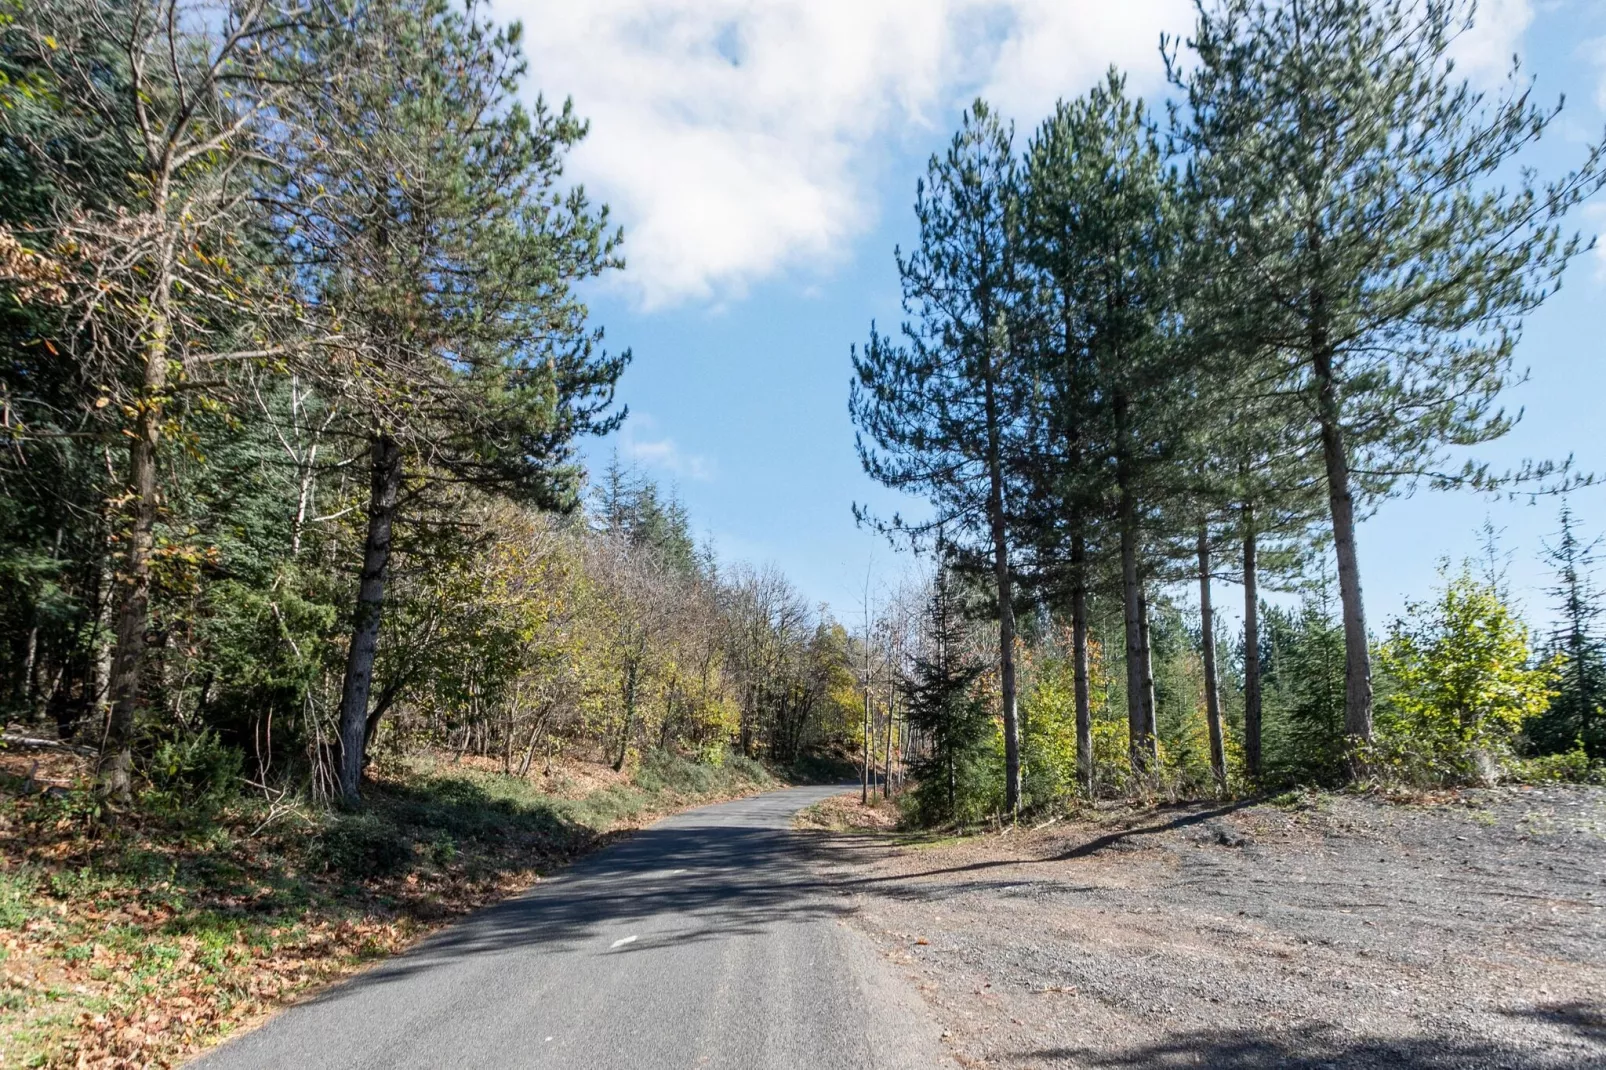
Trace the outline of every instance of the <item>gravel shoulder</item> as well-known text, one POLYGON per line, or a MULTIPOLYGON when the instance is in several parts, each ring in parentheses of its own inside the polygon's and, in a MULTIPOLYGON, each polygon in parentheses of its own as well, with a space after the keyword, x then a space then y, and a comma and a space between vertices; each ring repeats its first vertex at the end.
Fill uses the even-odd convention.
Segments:
POLYGON ((1092 819, 944 842, 916 842, 876 828, 842 831, 843 821, 812 815, 814 846, 858 925, 922 994, 957 1062, 974 1067, 1059 1067, 1400 1068, 1508 1068, 1520 1070, 1606 1066, 1606 790, 1549 787, 1467 793, 1409 805, 1365 797, 1305 796, 1252 805, 1192 806, 1101 814, 1092 819))

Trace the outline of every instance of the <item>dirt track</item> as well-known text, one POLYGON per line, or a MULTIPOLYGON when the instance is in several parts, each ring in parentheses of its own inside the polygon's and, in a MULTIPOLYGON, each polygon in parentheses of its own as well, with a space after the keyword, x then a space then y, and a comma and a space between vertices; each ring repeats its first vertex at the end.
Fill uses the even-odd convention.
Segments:
POLYGON ((896 846, 885 836, 818 833, 820 849, 861 925, 922 991, 961 1065, 1008 1067, 1406 1068, 1606 1068, 1606 790, 1546 788, 1475 793, 1435 805, 1401 805, 1354 797, 1310 797, 1290 806, 1184 807, 928 846, 896 846))

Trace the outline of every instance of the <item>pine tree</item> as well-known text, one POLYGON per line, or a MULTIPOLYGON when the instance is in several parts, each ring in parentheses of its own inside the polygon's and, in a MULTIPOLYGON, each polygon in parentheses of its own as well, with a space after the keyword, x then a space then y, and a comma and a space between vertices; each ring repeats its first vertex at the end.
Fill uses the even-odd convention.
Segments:
POLYGON ((902 327, 903 344, 873 329, 869 343, 853 355, 855 373, 850 400, 862 464, 871 477, 892 488, 928 496, 935 516, 921 525, 907 526, 898 516, 881 526, 887 533, 917 536, 940 529, 968 537, 991 571, 999 635, 999 663, 1005 750, 1005 808, 1012 814, 1021 806, 1021 779, 1015 657, 1015 605, 1011 518, 1018 490, 1008 463, 1022 424, 1024 382, 1019 369, 1017 248, 1018 180, 1010 127, 979 99, 971 106, 945 155, 932 157, 916 195, 920 248, 898 259, 907 323, 902 327))
MULTIPOLYGON (((1147 645, 1147 595, 1155 510, 1173 497, 1161 483, 1177 460, 1189 368, 1175 349, 1176 275, 1182 228, 1179 193, 1141 103, 1127 98, 1122 76, 1112 69, 1104 83, 1076 102, 1061 103, 1033 138, 1026 155, 1022 245, 1040 311, 1034 319, 1031 373, 1037 388, 1037 433, 1030 437, 1021 466, 1029 475, 1033 542, 1051 570, 1069 552, 1073 629, 1086 643, 1087 546, 1094 531, 1113 527, 1102 543, 1118 547, 1125 631, 1129 733, 1133 768, 1148 768, 1156 754, 1151 657, 1147 645)), ((1079 722, 1087 722, 1085 699, 1080 699, 1079 722)))
POLYGON ((913 762, 912 771, 917 778, 916 799, 927 823, 961 819, 967 810, 966 801, 974 792, 973 771, 991 728, 990 718, 974 692, 983 667, 966 656, 963 615, 953 588, 951 565, 940 557, 925 618, 923 650, 913 658, 913 672, 902 685, 907 723, 930 742, 930 750, 913 762))
POLYGON ((1592 579, 1599 539, 1585 544, 1576 533, 1576 521, 1569 507, 1563 507, 1559 518, 1560 529, 1544 553, 1555 574, 1555 584, 1550 590, 1558 623, 1551 637, 1551 650, 1560 662, 1557 692, 1547 711, 1525 728, 1530 745, 1541 754, 1567 752, 1581 742, 1592 759, 1606 758, 1606 644, 1599 635, 1597 622, 1606 610, 1592 579))
MULTIPOLYGON (((1513 79, 1507 94, 1489 101, 1456 75, 1447 52, 1472 8, 1459 0, 1424 5, 1404 0, 1299 0, 1274 6, 1251 0, 1196 0, 1198 19, 1190 45, 1196 63, 1171 62, 1171 79, 1186 98, 1189 120, 1177 136, 1194 160, 1220 255, 1214 289, 1245 350, 1265 358, 1255 377, 1307 415, 1305 431, 1322 456, 1342 608, 1346 651, 1345 731, 1356 745, 1372 732, 1372 684, 1354 524, 1373 502, 1435 472, 1447 446, 1479 443, 1503 434, 1512 422, 1497 406, 1522 318, 1552 292, 1579 243, 1558 229, 1564 213, 1601 185, 1600 153, 1552 186, 1541 186, 1527 173, 1501 187, 1494 179, 1556 116, 1531 104, 1527 87, 1513 79)), ((1444 482, 1485 483, 1488 472, 1471 467, 1444 482)))
POLYGON ((338 338, 312 370, 350 416, 350 433, 365 440, 369 478, 368 523, 340 714, 340 792, 349 800, 357 797, 370 715, 370 690, 394 537, 405 486, 413 497, 435 482, 467 484, 547 508, 573 509, 580 476, 572 454, 575 436, 613 430, 624 413, 609 414, 615 382, 629 356, 607 356, 572 286, 622 263, 604 211, 594 210, 580 190, 560 186, 562 158, 587 132, 568 105, 553 114, 539 98, 531 110, 516 102, 524 69, 518 24, 498 28, 475 2, 460 11, 441 0, 387 0, 353 10, 318 42, 322 57, 339 73, 286 117, 279 158, 299 179, 279 206, 288 242, 309 262, 307 303, 326 317, 338 338))

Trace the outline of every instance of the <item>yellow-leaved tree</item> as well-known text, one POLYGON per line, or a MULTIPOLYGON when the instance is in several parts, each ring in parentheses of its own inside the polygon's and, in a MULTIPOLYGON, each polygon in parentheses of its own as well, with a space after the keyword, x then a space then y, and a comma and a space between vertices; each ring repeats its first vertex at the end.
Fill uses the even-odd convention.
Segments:
POLYGON ((1406 616, 1395 621, 1381 652, 1381 665, 1392 686, 1372 756, 1375 772, 1421 784, 1487 783, 1495 779, 1525 721, 1544 712, 1554 693, 1558 669, 1554 659, 1538 660, 1531 648, 1528 629, 1505 602, 1498 588, 1465 570, 1448 578, 1434 601, 1408 604, 1406 616))

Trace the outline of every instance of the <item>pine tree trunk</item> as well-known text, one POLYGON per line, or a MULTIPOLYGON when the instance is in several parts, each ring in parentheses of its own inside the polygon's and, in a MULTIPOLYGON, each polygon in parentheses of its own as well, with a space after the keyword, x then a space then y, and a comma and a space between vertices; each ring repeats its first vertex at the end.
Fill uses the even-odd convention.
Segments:
POLYGON ((1352 773, 1358 773, 1359 749, 1371 740, 1373 717, 1369 651, 1356 548, 1354 504, 1332 360, 1323 338, 1317 337, 1313 365, 1318 383, 1318 406, 1340 592, 1345 642, 1345 732, 1350 750, 1352 773))
POLYGON ((1211 558, 1207 527, 1201 526, 1198 537, 1198 556, 1202 636, 1201 641, 1211 766, 1219 790, 1224 793, 1227 786, 1223 731, 1219 698, 1211 585, 1211 558))
POLYGON ((399 444, 387 434, 375 433, 370 442, 370 494, 368 525, 352 634, 343 683, 339 725, 340 761, 337 780, 341 798, 350 804, 359 800, 370 693, 392 547, 393 524, 403 474, 399 444))
POLYGON ((1094 763, 1089 686, 1089 662, 1085 546, 1084 538, 1079 533, 1073 537, 1071 551, 1072 575, 1071 609, 1076 730, 1077 782, 1084 794, 1091 799, 1094 788, 1094 763))
POLYGON ((97 777, 102 795, 124 804, 132 799, 132 749, 149 612, 154 528, 159 507, 156 468, 169 356, 170 321, 164 309, 155 313, 146 340, 142 385, 133 434, 129 440, 129 473, 128 492, 132 514, 125 559, 115 587, 116 629, 108 677, 109 714, 100 750, 97 777))
POLYGON ((1001 697, 1005 750, 1005 810, 1012 816, 1018 813, 1021 803, 1021 771, 1014 643, 1015 633, 1012 584, 1005 512, 1001 433, 994 371, 989 350, 984 386, 989 492, 987 509, 992 542, 999 622, 1001 697))
POLYGON ((1244 644, 1244 747, 1246 771, 1251 781, 1258 781, 1262 773, 1262 690, 1258 622, 1258 582, 1257 541, 1253 507, 1247 503, 1243 507, 1244 644))
POLYGON ((1134 774, 1142 774, 1147 768, 1145 738, 1143 646, 1141 622, 1143 611, 1139 590, 1136 537, 1131 496, 1123 491, 1120 502, 1120 547, 1124 619, 1124 639, 1130 763, 1134 774))
POLYGON ((1154 766, 1158 759, 1156 686, 1154 677, 1149 608, 1145 583, 1140 579, 1138 588, 1140 649, 1141 659, 1143 734, 1142 738, 1147 760, 1154 766))

